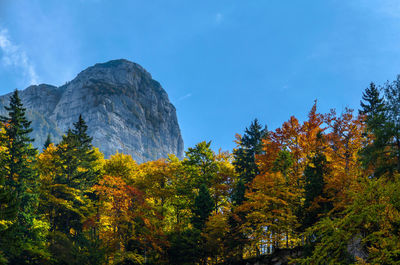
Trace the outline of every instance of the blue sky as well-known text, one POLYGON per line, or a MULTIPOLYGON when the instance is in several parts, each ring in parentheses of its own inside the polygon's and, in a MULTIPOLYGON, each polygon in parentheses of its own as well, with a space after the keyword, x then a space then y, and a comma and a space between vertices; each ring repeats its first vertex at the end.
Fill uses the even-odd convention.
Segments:
POLYGON ((381 84, 388 80, 393 80, 400 71, 400 0, 305 0, 301 1, 287 0, 206 0, 200 1, 178 0, 148 0, 144 1, 126 0, 0 0, 0 93, 4 94, 16 88, 22 89, 33 83, 45 83, 61 85, 75 77, 80 71, 93 64, 119 58, 124 58, 138 63, 148 70, 163 86, 176 108, 186 148, 204 140, 212 140, 214 149, 230 150, 235 146, 233 142, 235 133, 241 133, 255 117, 273 130, 292 115, 303 120, 316 98, 321 112, 334 108, 340 113, 345 107, 358 108, 362 92, 371 81, 381 84))

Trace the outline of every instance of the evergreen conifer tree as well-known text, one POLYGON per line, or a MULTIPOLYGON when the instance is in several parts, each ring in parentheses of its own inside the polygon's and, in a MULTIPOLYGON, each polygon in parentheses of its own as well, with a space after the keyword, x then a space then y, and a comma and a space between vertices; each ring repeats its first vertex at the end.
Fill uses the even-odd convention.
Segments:
POLYGON ((307 228, 311 226, 318 221, 319 215, 323 213, 327 213, 331 208, 327 202, 322 202, 318 203, 318 207, 311 207, 316 199, 319 197, 324 197, 324 188, 325 184, 324 177, 329 173, 327 163, 328 163, 324 154, 318 151, 312 158, 310 162, 306 167, 304 171, 305 181, 305 188, 304 186, 305 194, 305 199, 303 208, 301 221, 302 225, 301 230, 305 230, 307 228))
POLYGON ((214 206, 214 203, 209 191, 206 185, 202 184, 199 189, 199 193, 195 199, 193 210, 193 214, 192 223, 194 227, 200 230, 202 230, 208 218, 213 210, 214 206))
POLYGON ((58 198, 54 202, 55 213, 52 219, 52 226, 54 231, 59 231, 58 235, 51 247, 53 254, 58 256, 60 263, 74 263, 87 262, 84 260, 101 259, 104 257, 103 249, 87 251, 99 242, 98 234, 94 227, 85 230, 84 226, 84 222, 96 215, 96 205, 98 198, 92 190, 93 185, 95 185, 99 177, 99 172, 96 168, 98 158, 95 153, 91 142, 92 138, 87 133, 88 127, 80 114, 78 121, 74 124, 73 130, 69 128, 56 148, 56 166, 59 170, 55 178, 53 188, 49 190, 53 198, 58 198), (77 254, 76 257, 65 257, 59 254, 64 251, 58 248, 59 245, 67 245, 72 244, 77 254))
POLYGON ((94 152, 92 144, 92 138, 87 133, 87 125, 80 114, 78 121, 74 124, 74 128, 67 131, 58 145, 58 153, 63 164, 65 162, 63 178, 64 176, 71 187, 77 188, 84 190, 92 186, 96 183, 99 174, 100 173, 93 168, 93 162, 95 162, 97 158, 94 152))
POLYGON ((400 80, 398 76, 398 79, 391 83, 386 83, 383 89, 385 97, 381 97, 379 89, 372 83, 363 94, 363 101, 361 101, 361 107, 360 114, 365 115, 366 127, 366 132, 370 139, 370 143, 364 148, 361 154, 365 167, 374 169, 374 176, 377 177, 387 173, 392 177, 395 171, 400 171, 400 123, 399 119, 400 109, 400 80))
POLYGON ((34 141, 28 135, 33 131, 30 127, 31 122, 27 120, 24 108, 17 89, 10 98, 9 106, 5 107, 8 112, 8 116, 0 116, 0 120, 4 125, 4 135, 2 135, 0 145, 7 150, 7 154, 2 160, 3 165, 4 183, 3 187, 7 190, 5 194, 12 193, 14 197, 18 202, 18 212, 15 221, 9 229, 7 229, 8 236, 12 236, 14 239, 5 243, 3 250, 10 263, 15 264, 29 264, 37 262, 41 257, 46 256, 44 241, 40 241, 45 231, 36 228, 41 221, 37 214, 38 198, 37 188, 38 176, 34 166, 36 159, 37 150, 30 144, 34 141))
POLYGON ((268 132, 265 126, 264 130, 256 118, 251 124, 249 128, 246 128, 243 137, 239 140, 239 144, 238 148, 233 151, 235 161, 233 163, 235 167, 236 171, 246 184, 251 182, 255 176, 259 174, 259 171, 255 160, 255 156, 262 153, 262 139, 266 136, 268 132))
POLYGON ((229 220, 230 230, 229 234, 230 240, 229 238, 230 244, 229 245, 230 251, 237 256, 232 259, 242 259, 244 246, 246 242, 246 237, 241 231, 240 226, 245 220, 245 214, 242 212, 238 214, 235 212, 235 208, 241 205, 245 200, 246 185, 252 182, 255 177, 259 174, 259 171, 256 162, 256 155, 262 154, 262 139, 265 138, 268 132, 267 127, 263 128, 256 118, 245 131, 244 135, 238 139, 238 148, 233 151, 234 160, 233 163, 235 170, 239 176, 239 180, 233 190, 231 196, 231 201, 233 202, 233 206, 229 220))
POLYGON ((47 149, 48 147, 52 142, 51 136, 50 133, 47 135, 46 141, 45 141, 43 149, 47 149))
POLYGON ((392 176, 395 171, 400 174, 400 75, 391 83, 387 83, 384 88, 385 96, 386 124, 387 124, 384 128, 386 133, 385 134, 387 141, 387 146, 386 150, 389 150, 389 153, 387 157, 388 165, 388 169, 392 176))

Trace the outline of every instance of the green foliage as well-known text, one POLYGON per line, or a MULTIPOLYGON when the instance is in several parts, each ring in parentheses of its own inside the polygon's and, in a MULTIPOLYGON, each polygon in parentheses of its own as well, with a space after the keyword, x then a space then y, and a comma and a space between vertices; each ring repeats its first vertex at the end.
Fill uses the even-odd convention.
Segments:
POLYGON ((387 173, 393 176, 396 172, 400 172, 400 123, 399 119, 400 111, 400 75, 394 82, 387 82, 383 88, 384 95, 382 98, 379 91, 372 82, 363 95, 364 102, 361 102, 362 111, 359 112, 365 116, 367 128, 367 133, 369 133, 370 142, 365 148, 362 153, 363 157, 363 161, 366 166, 374 169, 374 176, 378 177, 387 173))
POLYGON ((198 246, 200 239, 200 231, 196 229, 186 229, 183 231, 179 231, 173 232, 169 235, 168 239, 171 245, 168 250, 168 253, 170 264, 183 265, 189 265, 194 264, 198 258, 198 246))
POLYGON ((385 178, 377 179, 366 179, 362 186, 362 192, 357 192, 353 193, 354 201, 346 207, 343 218, 325 218, 318 222, 308 230, 308 235, 313 235, 315 247, 311 255, 300 260, 300 264, 353 264, 357 262, 357 264, 399 264, 400 256, 400 233, 399 229, 400 219, 400 198, 398 194, 400 187, 400 182, 397 175, 395 181, 389 181, 385 178))
POLYGON ((245 131, 243 136, 236 135, 238 147, 233 152, 234 159, 233 163, 235 170, 239 175, 239 179, 231 193, 232 209, 228 221, 229 227, 229 231, 228 235, 229 239, 227 246, 230 253, 231 259, 242 259, 244 245, 247 240, 241 229, 242 224, 245 220, 245 213, 241 212, 236 212, 236 207, 241 206, 246 199, 245 195, 247 187, 246 185, 252 182, 253 179, 260 173, 256 161, 256 156, 262 153, 262 141, 266 136, 268 132, 266 127, 263 129, 256 118, 245 131))
POLYGON ((67 131, 66 135, 64 135, 60 143, 57 145, 58 149, 57 151, 60 158, 61 165, 59 166, 63 171, 59 181, 73 187, 84 190, 94 185, 97 181, 100 173, 96 169, 95 165, 98 158, 95 154, 92 144, 91 145, 92 138, 87 135, 87 126, 80 114, 78 122, 74 123, 74 129, 67 131))
POLYGON ((194 227, 200 230, 202 230, 207 220, 211 213, 214 208, 214 203, 212 198, 206 185, 204 184, 203 183, 200 187, 199 192, 196 198, 195 199, 194 206, 192 212, 193 212, 192 223, 194 227))
POLYGON ((321 214, 326 213, 332 208, 324 199, 326 196, 324 192, 325 183, 324 178, 326 178, 329 172, 325 155, 319 152, 317 152, 306 167, 304 171, 305 179, 305 193, 304 195, 305 199, 301 215, 302 219, 302 230, 311 226, 319 219, 321 214))
POLYGON ((386 131, 386 135, 389 139, 388 140, 388 148, 389 152, 388 159, 390 161, 389 168, 390 166, 389 172, 395 172, 400 173, 400 74, 396 80, 391 83, 387 83, 384 88, 385 95, 386 115, 386 123, 387 123, 385 127, 386 131))
POLYGON ((4 197, 8 197, 6 205, 3 209, 6 213, 10 209, 9 215, 13 212, 12 208, 17 207, 18 211, 15 219, 3 232, 0 244, 1 249, 10 263, 19 264, 35 264, 46 261, 48 255, 45 246, 46 226, 41 220, 37 212, 38 198, 37 189, 38 181, 37 179, 38 175, 35 169, 37 150, 32 147, 31 143, 33 140, 28 136, 31 131, 30 122, 26 119, 25 112, 17 89, 10 98, 10 105, 4 108, 8 111, 8 116, 1 116, 0 120, 4 125, 4 134, 1 134, 0 145, 6 152, 1 161, 3 175, 0 180, 0 184, 4 197), (14 206, 12 201, 19 202, 14 206))
POLYGON ((233 206, 237 206, 242 204, 243 203, 245 199, 245 195, 246 187, 244 182, 243 179, 239 179, 239 180, 236 184, 235 188, 232 193, 231 198, 233 206))
POLYGON ((255 161, 257 155, 261 154, 262 150, 262 139, 266 136, 268 132, 266 126, 263 130, 257 119, 256 119, 251 123, 250 127, 245 129, 245 134, 241 137, 239 136, 237 140, 238 144, 238 148, 233 151, 234 159, 233 165, 234 165, 237 172, 240 176, 240 178, 244 180, 245 184, 250 183, 259 172, 258 168, 255 161))
POLYGON ((44 144, 43 149, 47 149, 50 145, 52 142, 51 136, 52 135, 48 134, 46 140, 44 144))
POLYGON ((185 159, 181 160, 172 155, 165 159, 138 164, 129 155, 117 154, 105 160, 97 149, 92 146, 87 126, 81 115, 57 145, 52 144, 49 134, 41 155, 32 147, 29 135, 32 131, 17 90, 11 98, 7 115, 0 118, 0 264, 205 264, 240 264, 243 258, 257 257, 280 248, 301 248, 303 256, 293 261, 299 264, 399 264, 400 253, 400 77, 379 89, 372 82, 363 95, 361 116, 356 118, 348 108, 339 118, 333 110, 328 114, 318 114, 315 103, 303 124, 294 117, 272 132, 268 132, 255 120, 246 128, 243 136, 237 136, 237 146, 232 155, 228 152, 213 152, 210 142, 201 142, 187 151, 185 159))
POLYGON ((292 156, 290 152, 286 150, 280 150, 276 159, 273 164, 272 172, 281 172, 284 176, 288 176, 290 169, 291 168, 293 164, 293 160, 292 156))
POLYGON ((215 175, 217 168, 215 161, 215 157, 214 152, 210 149, 211 142, 206 142, 204 141, 199 143, 193 148, 188 148, 188 151, 186 153, 186 157, 187 159, 183 161, 184 166, 191 177, 192 184, 194 187, 198 187, 203 183, 209 187, 215 175))
POLYGON ((92 189, 93 185, 97 183, 100 174, 99 169, 99 158, 91 144, 91 138, 87 134, 87 126, 80 115, 78 122, 74 124, 74 130, 68 130, 59 144, 55 147, 51 143, 48 147, 40 156, 39 169, 42 179, 41 184, 41 211, 46 214, 47 218, 51 225, 52 239, 50 242, 50 249, 55 260, 62 264, 98 264, 104 257, 104 251, 99 244, 99 240, 93 220, 97 210, 97 198, 92 189), (66 256, 60 254, 64 248, 68 248, 66 256))

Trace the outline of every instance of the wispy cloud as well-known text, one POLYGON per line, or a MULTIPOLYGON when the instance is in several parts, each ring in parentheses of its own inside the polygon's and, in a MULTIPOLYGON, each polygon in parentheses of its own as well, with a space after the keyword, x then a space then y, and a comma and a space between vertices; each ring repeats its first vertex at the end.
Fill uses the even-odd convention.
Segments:
POLYGON ((0 58, 2 63, 6 66, 11 66, 16 67, 22 69, 24 77, 28 79, 29 84, 37 84, 39 79, 37 74, 33 65, 29 59, 25 51, 19 46, 14 44, 10 39, 7 29, 0 28, 0 58))
POLYGON ((190 93, 187 94, 183 96, 182 96, 175 101, 178 102, 185 100, 186 99, 187 99, 193 95, 190 93))

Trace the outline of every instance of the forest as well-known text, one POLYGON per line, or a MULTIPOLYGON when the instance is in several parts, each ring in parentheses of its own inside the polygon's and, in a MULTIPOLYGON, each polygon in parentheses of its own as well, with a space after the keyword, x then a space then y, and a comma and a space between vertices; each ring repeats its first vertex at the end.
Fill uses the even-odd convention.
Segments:
POLYGON ((359 110, 346 109, 340 114, 333 110, 328 113, 319 113, 315 100, 304 123, 292 116, 277 129, 269 130, 256 119, 242 133, 236 135, 236 147, 232 152, 212 151, 210 142, 205 141, 187 149, 183 160, 171 155, 165 159, 138 164, 128 155, 117 153, 108 159, 92 144, 84 118, 80 116, 58 143, 53 143, 49 136, 41 151, 32 147, 31 127, 16 89, 6 110, 8 114, 0 118, 0 264, 240 264, 243 260, 269 255, 281 249, 299 249, 302 255, 291 260, 291 264, 400 264, 400 76, 394 81, 378 86, 372 83, 364 90, 359 110))

